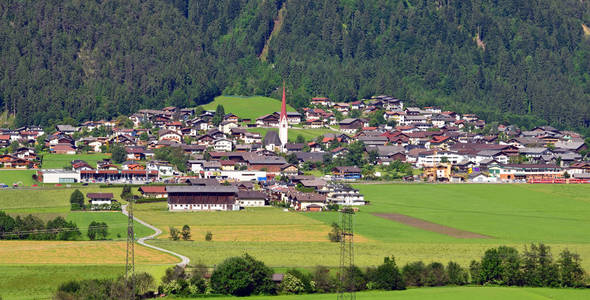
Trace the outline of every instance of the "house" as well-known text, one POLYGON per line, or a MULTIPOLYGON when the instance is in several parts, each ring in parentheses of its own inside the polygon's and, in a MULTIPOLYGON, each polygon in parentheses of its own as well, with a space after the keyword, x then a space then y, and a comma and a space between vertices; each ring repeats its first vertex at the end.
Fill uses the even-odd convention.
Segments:
POLYGON ((266 134, 263 141, 263 144, 266 150, 271 151, 275 151, 280 148, 282 144, 278 134, 276 131, 269 130, 266 134))
POLYGON ((166 186, 141 186, 138 190, 144 198, 167 198, 166 186))
POLYGON ((349 185, 338 184, 336 183, 333 183, 326 185, 319 190, 320 193, 326 195, 326 199, 328 203, 349 206, 356 206, 365 205, 366 203, 363 195, 359 193, 359 190, 354 188, 349 185))
POLYGON ((333 104, 332 103, 329 98, 325 97, 315 97, 313 98, 312 98, 310 103, 313 105, 329 107, 333 104))
POLYGON ((162 176, 173 176, 174 174, 174 168, 170 163, 161 161, 151 161, 146 164, 146 170, 151 171, 158 171, 159 175, 162 176))
POLYGON ((333 177, 336 179, 341 179, 352 180, 361 179, 361 169, 355 166, 337 166, 339 167, 334 167, 332 170, 333 177))
POLYGON ((238 189, 233 186, 227 186, 220 185, 216 186, 166 186, 166 191, 168 195, 168 211, 202 211, 223 210, 228 211, 235 210, 239 210, 239 205, 237 202, 238 189))
POLYGON ((363 123, 360 119, 352 118, 348 118, 348 119, 341 120, 339 124, 340 126, 340 130, 345 133, 354 134, 357 130, 362 128, 364 124, 363 123))
POLYGON ((220 139, 218 139, 214 141, 214 150, 218 152, 231 152, 233 148, 233 144, 232 141, 224 138, 220 139))
POLYGON ((267 200, 267 196, 265 193, 258 191, 238 191, 237 198, 238 196, 238 202, 241 207, 264 207, 267 200))
POLYGON ((72 134, 78 131, 79 130, 75 127, 71 125, 56 125, 55 127, 56 131, 61 132, 67 134, 72 134))
POLYGON ((76 150, 72 145, 68 143, 69 144, 60 144, 52 145, 50 148, 50 152, 56 154, 76 154, 76 150))
POLYGON ((292 207, 300 211, 311 211, 315 212, 320 211, 326 206, 326 196, 316 193, 305 193, 296 191, 288 193, 287 198, 287 203, 292 207))
POLYGON ((111 205, 113 201, 117 201, 113 199, 113 193, 87 193, 87 198, 89 198, 89 203, 91 206, 106 205, 111 205))
POLYGON ((268 114, 260 117, 256 119, 256 125, 259 127, 278 127, 279 125, 279 118, 276 114, 272 113, 273 114, 268 114))
POLYGON ((182 141, 182 137, 178 132, 171 130, 163 129, 158 132, 159 138, 158 140, 161 141, 165 140, 170 141, 175 141, 180 143, 182 141))

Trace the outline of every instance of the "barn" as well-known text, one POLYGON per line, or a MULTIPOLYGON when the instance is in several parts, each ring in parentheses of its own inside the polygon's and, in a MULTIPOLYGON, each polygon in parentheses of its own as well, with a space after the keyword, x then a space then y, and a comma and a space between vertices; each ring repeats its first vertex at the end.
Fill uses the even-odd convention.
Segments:
POLYGON ((168 195, 168 207, 169 211, 203 211, 222 210, 224 211, 239 210, 239 205, 237 202, 237 197, 238 189, 234 186, 228 186, 219 185, 215 186, 166 186, 166 191, 168 195))

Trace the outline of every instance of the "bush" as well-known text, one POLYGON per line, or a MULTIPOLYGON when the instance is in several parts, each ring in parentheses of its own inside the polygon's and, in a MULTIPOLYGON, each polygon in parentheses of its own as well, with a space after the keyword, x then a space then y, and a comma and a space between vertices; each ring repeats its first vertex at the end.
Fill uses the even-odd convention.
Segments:
POLYGON ((447 275, 449 280, 449 284, 454 285, 464 285, 468 283, 468 275, 466 271, 460 265, 456 263, 451 261, 452 262, 449 262, 446 269, 447 269, 447 275))
POLYGON ((402 270, 403 278, 406 286, 411 286, 420 287, 425 285, 426 278, 425 277, 425 271, 426 267, 422 261, 414 262, 405 265, 402 270))
POLYGON ((84 195, 77 189, 73 191, 70 197, 71 209, 72 211, 85 209, 84 208, 84 195))
POLYGON ((190 227, 188 225, 184 225, 181 232, 182 238, 182 239, 186 241, 190 240, 191 236, 190 227))
POLYGON ((301 271, 294 269, 290 269, 285 273, 295 277, 301 281, 304 287, 304 291, 303 292, 307 293, 311 293, 315 292, 315 284, 312 280, 312 276, 310 274, 301 272, 301 271))
POLYGON ((279 289, 281 293, 286 294, 300 294, 304 292, 305 291, 305 287, 303 283, 300 279, 293 275, 286 273, 283 279, 283 280, 279 286, 279 289))
POLYGON ((180 238, 180 234, 179 230, 171 226, 169 228, 170 235, 170 239, 172 239, 174 241, 178 241, 180 238))
POLYGON ((215 293, 239 296, 248 296, 254 294, 267 294, 274 293, 274 285, 271 279, 272 273, 271 269, 265 266, 263 262, 255 260, 252 256, 246 254, 240 257, 234 257, 226 259, 216 268, 211 277, 211 287, 215 293))
POLYGON ((329 240, 332 242, 340 242, 342 239, 342 231, 339 225, 335 222, 333 222, 331 226, 332 226, 332 231, 329 233, 328 234, 329 240))
POLYGON ((104 222, 100 222, 92 221, 89 225, 87 234, 90 240, 104 240, 107 238, 108 232, 108 225, 104 222))
POLYGON ((448 284, 448 279, 447 274, 442 264, 438 262, 433 262, 426 267, 425 285, 430 286, 443 286, 448 284))
POLYGON ((406 286, 401 274, 395 262, 395 258, 392 256, 391 258, 387 257, 384 258, 384 263, 378 267, 374 272, 372 278, 369 279, 374 283, 376 289, 389 290, 404 290, 406 286))
POLYGON ((471 275, 471 283, 476 284, 482 284, 483 281, 481 277, 481 263, 477 261, 473 260, 472 260, 470 264, 469 270, 471 275))
POLYGON ((208 241, 212 241, 213 235, 210 231, 208 231, 205 236, 205 240, 208 241))
POLYGON ((321 266, 317 266, 313 274, 312 279, 315 284, 315 288, 318 293, 328 293, 336 291, 337 283, 335 278, 330 277, 330 271, 327 267, 321 266))
POLYGON ((567 248, 560 253, 560 258, 558 261, 561 284, 564 287, 583 287, 585 283, 584 282, 584 271, 581 266, 581 262, 580 258, 578 254, 571 253, 567 248))
POLYGON ((345 291, 361 291, 367 289, 367 281, 365 276, 360 269, 356 266, 351 266, 353 267, 346 268, 343 275, 343 279, 340 284, 345 291))

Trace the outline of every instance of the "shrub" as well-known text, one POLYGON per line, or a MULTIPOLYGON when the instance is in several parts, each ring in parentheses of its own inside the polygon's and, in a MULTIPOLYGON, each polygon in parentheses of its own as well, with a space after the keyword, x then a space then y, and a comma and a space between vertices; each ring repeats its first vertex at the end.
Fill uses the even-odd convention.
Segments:
POLYGON ((367 281, 365 276, 360 269, 356 266, 352 266, 345 269, 343 276, 343 280, 341 282, 342 288, 346 291, 361 291, 367 289, 367 281))
POLYGON ((321 266, 317 266, 313 274, 312 279, 315 284, 315 288, 318 293, 327 293, 336 291, 336 279, 330 277, 330 271, 327 267, 321 266))
POLYGON ((471 282, 474 284, 482 284, 483 282, 482 278, 481 277, 481 263, 477 261, 473 260, 472 260, 470 264, 469 270, 471 275, 471 282))
POLYGON ((584 271, 581 266, 581 262, 580 258, 578 254, 571 253, 567 248, 560 253, 560 258, 558 262, 561 285, 565 287, 580 287, 584 286, 584 271))
POLYGON ((70 200, 72 210, 79 210, 84 208, 84 196, 80 190, 76 189, 71 193, 70 200))
POLYGON ((421 261, 413 262, 405 265, 402 270, 403 278, 406 286, 414 286, 419 287, 424 286, 425 282, 425 264, 421 261))
POLYGON ((385 290, 402 290, 406 288, 405 283, 399 270, 395 262, 395 258, 392 256, 391 258, 387 257, 384 258, 384 263, 378 267, 374 272, 374 277, 370 280, 375 283, 375 288, 385 290))
POLYGON ((100 222, 92 221, 89 225, 87 234, 90 240, 105 240, 108 234, 108 225, 104 222, 100 222))
POLYGON ((190 227, 188 225, 184 225, 182 229, 181 236, 182 234, 182 239, 186 241, 190 240, 191 236, 190 227))
POLYGON ((305 287, 303 283, 300 279, 293 275, 286 273, 283 279, 283 280, 279 286, 279 289, 281 293, 286 294, 300 294, 304 292, 305 291, 305 287))
POLYGON ((448 279, 447 274, 442 264, 438 262, 433 262, 426 267, 425 285, 430 286, 443 286, 448 284, 448 279))
POLYGON ((180 239, 180 234, 179 230, 171 226, 169 228, 170 235, 170 239, 176 241, 180 239))
POLYGON ((340 242, 342 239, 342 231, 339 225, 335 222, 333 222, 331 226, 332 226, 332 231, 329 233, 328 234, 329 240, 332 242, 340 242))
POLYGON ((304 287, 304 292, 307 293, 311 293, 315 292, 315 284, 312 280, 312 276, 310 274, 301 272, 301 271, 295 269, 291 269, 286 272, 286 273, 295 277, 301 281, 304 287))
POLYGON ((271 269, 265 266, 263 262, 255 260, 252 256, 246 254, 240 257, 232 257, 225 260, 216 268, 211 277, 211 287, 215 293, 226 294, 237 296, 248 296, 254 294, 268 294, 274 292, 274 286, 271 280, 272 273, 271 269))
POLYGON ((213 237, 213 234, 209 231, 208 231, 205 236, 205 240, 207 241, 211 241, 213 237))
POLYGON ((468 283, 468 275, 466 271, 460 265, 456 263, 451 261, 452 262, 449 262, 446 269, 447 269, 447 275, 449 280, 449 284, 456 285, 464 285, 468 283))

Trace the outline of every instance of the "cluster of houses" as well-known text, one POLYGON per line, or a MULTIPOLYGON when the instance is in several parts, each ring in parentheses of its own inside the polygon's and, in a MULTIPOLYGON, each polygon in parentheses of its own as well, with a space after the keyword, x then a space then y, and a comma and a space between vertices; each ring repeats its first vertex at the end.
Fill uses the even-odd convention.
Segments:
MULTIPOLYGON (((300 210, 312 211, 325 209, 330 205, 363 205, 367 203, 362 195, 343 182, 363 179, 363 166, 336 166, 325 176, 302 175, 302 166, 322 162, 328 157, 335 159, 347 156, 350 143, 363 141, 366 156, 376 157, 374 164, 385 167, 397 161, 405 163, 421 171, 405 179, 438 182, 549 182, 590 183, 590 162, 584 160, 588 149, 583 137, 572 131, 561 131, 550 126, 540 126, 526 131, 510 125, 499 125, 495 128, 486 127, 485 121, 472 114, 461 114, 432 107, 405 107, 403 100, 383 95, 348 103, 338 103, 324 97, 312 98, 310 106, 298 112, 286 112, 284 96, 282 111, 261 116, 255 120, 241 119, 233 113, 225 114, 217 127, 212 123, 216 112, 206 111, 196 114, 195 110, 167 107, 160 110, 141 110, 128 117, 132 128, 125 128, 116 121, 87 121, 78 126, 58 125, 49 134, 36 125, 13 129, 0 129, 0 147, 5 149, 0 158, 0 167, 38 169, 37 178, 44 183, 175 183, 169 186, 144 186, 139 190, 147 197, 160 197, 168 200, 170 210, 234 210, 243 207, 268 205, 278 203, 300 210), (122 145, 126 152, 126 161, 117 165, 107 158, 93 166, 84 161, 74 159, 68 169, 40 169, 40 143, 44 152, 73 155, 82 152, 104 153, 110 145, 122 145), (188 157, 186 172, 180 172, 171 162, 155 160, 155 150, 164 147, 176 147, 188 157), (288 127, 333 129, 316 139, 302 143, 288 142, 288 127), (369 116, 383 113, 384 124, 371 124, 369 116), (271 128, 264 135, 251 131, 251 127, 271 128)), ((371 178, 381 177, 380 168, 376 168, 371 178)))

